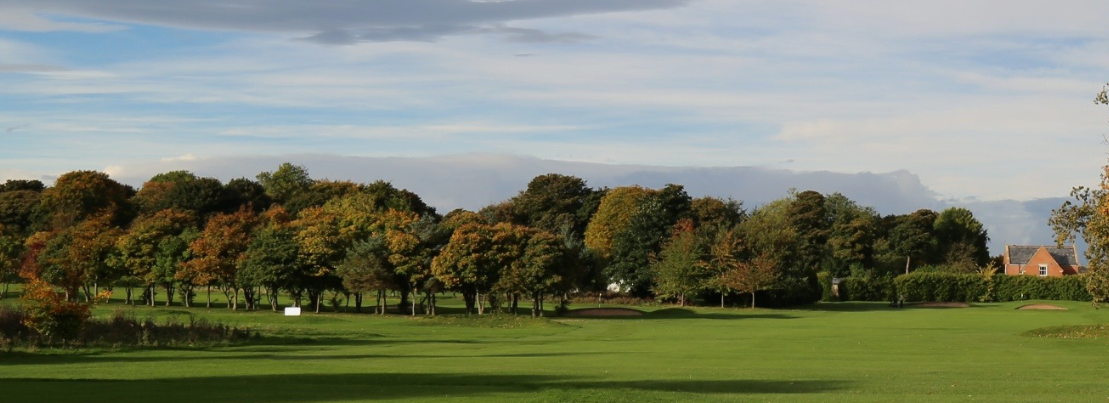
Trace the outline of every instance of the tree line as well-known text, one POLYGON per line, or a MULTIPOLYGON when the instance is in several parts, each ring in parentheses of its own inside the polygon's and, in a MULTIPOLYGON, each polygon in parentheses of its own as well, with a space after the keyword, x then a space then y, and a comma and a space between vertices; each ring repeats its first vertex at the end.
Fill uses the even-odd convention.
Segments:
POLYGON ((435 314, 436 295, 446 290, 462 294, 468 312, 483 314, 487 309, 528 310, 540 316, 548 299, 564 305, 569 295, 615 289, 637 298, 654 298, 685 304, 698 301, 754 305, 758 294, 760 302, 778 305, 811 303, 822 298, 818 273, 841 278, 851 275, 886 276, 936 264, 949 270, 971 272, 989 263, 986 231, 969 210, 958 208, 884 216, 841 195, 802 191, 749 210, 738 200, 689 196, 682 186, 591 188, 581 178, 558 174, 539 175, 513 198, 473 211, 455 210, 442 215, 413 193, 384 181, 367 184, 312 178, 305 168, 285 162, 272 171, 224 182, 183 171, 158 173, 137 190, 94 170, 62 174, 50 188, 36 180, 10 180, 0 186, 0 268, 5 294, 11 282, 39 280, 55 288, 71 301, 94 299, 99 292, 122 293, 127 303, 155 304, 155 295, 162 294, 166 304, 211 305, 212 292, 225 294, 230 309, 279 309, 281 295, 314 309, 353 301, 356 311, 370 305, 380 314, 390 305, 411 314, 435 314))

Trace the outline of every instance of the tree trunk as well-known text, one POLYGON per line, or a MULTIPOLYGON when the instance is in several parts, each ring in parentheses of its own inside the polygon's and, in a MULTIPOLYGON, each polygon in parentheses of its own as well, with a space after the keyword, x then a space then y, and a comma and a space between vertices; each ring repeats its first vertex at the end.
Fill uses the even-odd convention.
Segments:
POLYGON ((236 285, 233 290, 233 300, 231 304, 232 308, 230 309, 234 310, 237 310, 238 308, 239 293, 239 289, 236 285))
POLYGON ((720 306, 722 308, 726 307, 725 306, 725 290, 723 289, 721 289, 720 306))
POLYGON ((211 296, 211 284, 207 284, 207 303, 206 308, 211 308, 211 301, 212 303, 211 296))
POLYGON ((274 312, 278 312, 278 291, 276 287, 271 287, 267 289, 267 295, 270 302, 271 308, 274 312))
POLYGON ((909 274, 910 269, 911 257, 907 255, 906 259, 905 274, 909 274))
POLYGON ((125 286, 125 304, 134 305, 133 294, 133 289, 132 287, 128 285, 129 286, 125 286))
POLYGON ((756 308, 756 302, 757 286, 752 292, 752 309, 756 308))
POLYGON ((167 298, 166 305, 167 307, 172 306, 172 300, 174 296, 175 290, 174 286, 171 284, 167 283, 163 285, 163 286, 166 291, 167 298))

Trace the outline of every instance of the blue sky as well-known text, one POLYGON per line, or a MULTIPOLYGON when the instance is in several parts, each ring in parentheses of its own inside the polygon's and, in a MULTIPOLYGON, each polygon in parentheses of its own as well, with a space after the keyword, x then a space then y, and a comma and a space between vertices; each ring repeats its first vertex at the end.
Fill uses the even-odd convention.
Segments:
POLYGON ((1107 110, 1090 102, 1109 77, 1109 1, 933 1, 929 2, 692 0, 324 1, 201 0, 184 2, 125 0, 0 0, 0 179, 50 176, 76 169, 100 169, 118 175, 164 161, 310 153, 352 156, 430 156, 469 153, 501 153, 570 161, 680 166, 750 166, 801 171, 869 172, 911 171, 943 198, 1020 199, 1065 196, 1072 186, 1095 184, 1106 159, 1107 110))

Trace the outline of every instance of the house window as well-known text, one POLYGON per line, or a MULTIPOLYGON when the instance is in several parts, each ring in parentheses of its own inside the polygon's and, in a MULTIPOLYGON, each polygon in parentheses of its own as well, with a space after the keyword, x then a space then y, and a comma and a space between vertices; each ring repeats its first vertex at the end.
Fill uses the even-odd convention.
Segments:
POLYGON ((1039 265, 1039 275, 1042 276, 1047 276, 1048 274, 1048 266, 1046 265, 1041 265, 1043 264, 1039 265))

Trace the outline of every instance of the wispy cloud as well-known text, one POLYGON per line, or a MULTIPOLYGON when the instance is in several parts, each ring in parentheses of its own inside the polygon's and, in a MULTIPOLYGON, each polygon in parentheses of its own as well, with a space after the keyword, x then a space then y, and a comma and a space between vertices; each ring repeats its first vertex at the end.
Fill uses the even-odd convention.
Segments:
MULTIPOLYGON (((0 11, 10 16, 0 22, 12 29, 31 30, 77 30, 112 29, 111 25, 104 27, 91 23, 72 23, 43 18, 38 14, 26 10, 50 10, 56 14, 120 22, 176 26, 185 28, 310 34, 301 38, 308 41, 327 44, 347 44, 369 41, 434 41, 449 35, 480 33, 507 33, 498 25, 514 21, 604 13, 678 7, 688 4, 689 0, 563 0, 555 1, 533 0, 496 1, 445 0, 367 1, 357 2, 328 0, 308 2, 275 2, 259 0, 244 0, 233 3, 217 0, 145 4, 139 7, 127 0, 13 0, 0 7, 0 11)), ((507 31, 510 40, 545 41, 584 38, 586 34, 572 33, 550 33, 529 30, 518 32, 507 31)))

